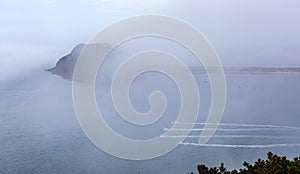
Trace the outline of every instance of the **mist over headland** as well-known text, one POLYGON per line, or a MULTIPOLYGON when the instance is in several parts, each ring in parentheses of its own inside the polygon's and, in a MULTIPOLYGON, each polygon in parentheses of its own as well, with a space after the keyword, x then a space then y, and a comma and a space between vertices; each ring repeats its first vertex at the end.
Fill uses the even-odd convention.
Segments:
MULTIPOLYGON (((72 80, 75 66, 77 61, 80 56, 81 52, 85 49, 90 50, 91 46, 81 43, 74 47, 70 53, 60 58, 52 68, 47 69, 47 71, 60 76, 64 78, 65 79, 72 80)), ((299 67, 295 66, 286 67, 282 66, 276 67, 268 66, 262 67, 264 66, 257 66, 252 67, 250 66, 248 67, 222 67, 222 70, 223 68, 225 74, 269 74, 292 73, 300 73, 300 65, 299 67)), ((198 74, 213 73, 219 71, 219 67, 204 67, 200 65, 198 66, 189 66, 190 71, 194 74, 198 74)), ((93 48, 92 49, 99 52, 97 49, 102 49, 105 47, 110 47, 106 44, 101 44, 99 43, 93 48)), ((119 54, 115 56, 123 56, 119 54)), ((171 68, 175 68, 176 70, 176 67, 169 67, 171 68)))

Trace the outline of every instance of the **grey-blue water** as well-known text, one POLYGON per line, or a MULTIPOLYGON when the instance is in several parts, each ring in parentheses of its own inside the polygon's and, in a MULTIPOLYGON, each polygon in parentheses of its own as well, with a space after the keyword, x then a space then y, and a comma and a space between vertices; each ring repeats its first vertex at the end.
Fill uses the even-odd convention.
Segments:
MULTIPOLYGON (((220 130, 216 132, 217 137, 210 139, 209 144, 220 144, 220 147, 210 146, 205 147, 190 145, 179 145, 176 149, 165 155, 155 159, 143 161, 131 161, 119 159, 105 153, 92 144, 82 131, 77 121, 72 104, 71 82, 63 80, 59 77, 41 71, 32 76, 17 81, 1 84, 0 89, 0 173, 69 173, 73 174, 80 173, 142 173, 174 173, 183 174, 192 171, 196 171, 196 164, 203 163, 209 166, 218 165, 223 161, 228 168, 240 168, 245 160, 251 162, 258 158, 265 158, 266 153, 270 151, 290 157, 300 156, 300 146, 287 146, 283 144, 300 144, 300 131, 296 129, 288 129, 274 128, 270 130, 260 129, 254 126, 255 130, 246 130, 250 127, 220 125, 220 130), (221 128, 232 129, 247 129, 236 131, 222 131, 221 128), (272 144, 281 144, 281 146, 256 146, 257 145, 270 145, 272 144), (224 147, 221 145, 242 145, 241 147, 237 146, 224 147), (249 147, 243 145, 254 145, 249 147), (223 138, 222 135, 229 135, 223 138), (248 135, 243 137, 238 135, 248 135), (265 136, 264 138, 256 136, 265 136)), ((226 75, 228 88, 227 103, 222 123, 283 125, 296 127, 300 125, 300 74, 268 74, 250 75, 244 74, 242 75, 226 75)), ((134 107, 142 112, 149 109, 147 103, 149 91, 160 87, 170 99, 166 114, 170 116, 149 127, 134 127, 122 122, 123 120, 116 116, 109 100, 109 87, 102 84, 97 84, 98 104, 103 107, 106 114, 108 123, 118 132, 123 135, 132 138, 141 139, 156 136, 163 133, 163 128, 170 128, 179 110, 178 92, 175 87, 164 86, 164 82, 173 84, 164 77, 159 78, 154 83, 144 79, 139 80, 132 86, 131 95, 134 107), (149 86, 143 90, 138 88, 142 86, 149 86), (147 131, 136 131, 144 128, 147 131)), ((208 112, 210 100, 209 84, 207 77, 199 75, 197 80, 201 93, 201 109, 198 122, 203 122, 208 112)), ((198 142, 194 137, 187 138, 186 142, 198 142)), ((191 135, 200 135, 193 131, 191 135)), ((201 124, 194 127, 201 128, 201 124)))

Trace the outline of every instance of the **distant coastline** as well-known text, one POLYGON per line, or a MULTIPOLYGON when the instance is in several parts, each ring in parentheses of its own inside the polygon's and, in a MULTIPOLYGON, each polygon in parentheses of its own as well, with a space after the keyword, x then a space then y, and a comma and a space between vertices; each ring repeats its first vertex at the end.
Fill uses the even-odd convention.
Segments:
MULTIPOLYGON (((87 46, 86 44, 81 43, 72 49, 71 53, 65 56, 61 57, 53 68, 47 69, 45 70, 50 72, 53 74, 58 75, 68 80, 72 80, 73 76, 74 68, 80 54, 83 48, 87 46)), ((228 74, 296 74, 300 73, 300 67, 223 67, 224 74, 228 74)), ((192 74, 199 74, 214 73, 221 72, 222 68, 218 67, 208 67, 205 69, 201 66, 190 66, 189 69, 191 70, 192 74)), ((96 44, 94 45, 88 45, 90 47, 94 48, 96 47, 102 49, 106 49, 110 46, 106 44, 96 44)), ((173 68, 177 68, 175 67, 170 67, 173 68)))
MULTIPOLYGON (((293 73, 300 73, 300 67, 223 67, 224 73, 227 74, 274 74, 293 73)), ((191 70, 193 74, 202 74, 206 73, 206 71, 201 67, 190 67, 191 70)), ((217 71, 219 71, 220 68, 216 67, 208 67, 207 70, 207 73, 213 73, 217 71)))

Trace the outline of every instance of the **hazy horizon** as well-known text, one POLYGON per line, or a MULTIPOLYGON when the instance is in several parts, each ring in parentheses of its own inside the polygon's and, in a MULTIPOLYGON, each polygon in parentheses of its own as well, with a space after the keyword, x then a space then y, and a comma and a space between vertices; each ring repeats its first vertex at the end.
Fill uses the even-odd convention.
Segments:
POLYGON ((298 9, 300 2, 295 0, 257 1, 240 1, 236 0, 222 1, 196 1, 190 0, 186 1, 172 0, 153 1, 147 0, 143 1, 129 0, 81 0, 67 1, 49 0, 45 1, 31 0, 27 1, 13 0, 0 2, 0 17, 1 21, 0 28, 0 80, 13 78, 29 71, 33 68, 40 68, 52 65, 61 57, 69 53, 72 48, 80 43, 87 43, 89 39, 102 29, 113 23, 128 17, 146 14, 155 14, 172 16, 191 24, 204 34, 216 50, 224 66, 300 66, 300 24, 297 20, 300 13, 298 9))

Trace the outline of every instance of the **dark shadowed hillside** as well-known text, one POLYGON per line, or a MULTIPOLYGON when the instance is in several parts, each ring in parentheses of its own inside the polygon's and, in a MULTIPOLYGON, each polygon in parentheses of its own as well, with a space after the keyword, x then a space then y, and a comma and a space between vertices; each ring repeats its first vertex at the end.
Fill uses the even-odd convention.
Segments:
POLYGON ((59 59, 54 68, 48 69, 51 73, 59 75, 65 78, 66 79, 72 79, 74 68, 77 60, 81 52, 85 45, 86 44, 78 44, 71 52, 71 53, 59 59))
POLYGON ((100 54, 106 50, 110 48, 108 44, 101 43, 97 44, 86 45, 81 43, 72 49, 71 53, 67 55, 60 58, 54 67, 50 69, 48 69, 48 71, 54 74, 61 76, 65 79, 69 79, 70 81, 73 77, 73 74, 76 63, 83 49, 84 48, 92 54, 96 55, 100 54))

